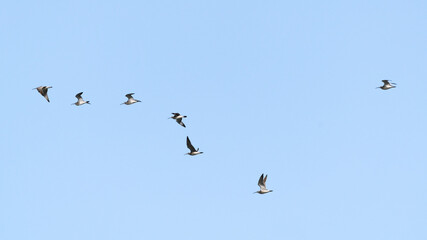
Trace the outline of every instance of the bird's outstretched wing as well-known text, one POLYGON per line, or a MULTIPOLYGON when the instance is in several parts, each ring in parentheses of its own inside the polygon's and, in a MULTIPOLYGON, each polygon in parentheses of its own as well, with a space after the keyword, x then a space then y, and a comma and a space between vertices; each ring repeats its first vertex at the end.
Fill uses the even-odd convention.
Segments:
POLYGON ((135 93, 131 93, 124 95, 129 99, 134 97, 131 96, 135 93))
POLYGON ((191 143, 190 139, 189 139, 187 135, 187 142, 186 140, 187 146, 187 148, 192 152, 196 152, 196 149, 194 147, 191 143))
POLYGON ((265 186, 266 188, 266 184, 267 176, 269 175, 265 175, 265 177, 263 181, 264 188, 265 186))
POLYGON ((42 88, 44 87, 40 86, 32 89, 34 90, 35 88, 41 95, 42 93, 42 88))
POLYGON ((78 99, 79 99, 83 98, 80 96, 84 93, 82 92, 79 93, 74 96, 78 99))
POLYGON ((48 91, 48 87, 43 87, 42 90, 42 95, 46 95, 48 91))
POLYGON ((186 127, 184 123, 182 122, 182 118, 180 118, 176 120, 178 124, 179 124, 184 127, 186 127))
POLYGON ((265 184, 264 178, 264 174, 263 173, 260 177, 258 182, 258 186, 262 189, 266 189, 265 184))

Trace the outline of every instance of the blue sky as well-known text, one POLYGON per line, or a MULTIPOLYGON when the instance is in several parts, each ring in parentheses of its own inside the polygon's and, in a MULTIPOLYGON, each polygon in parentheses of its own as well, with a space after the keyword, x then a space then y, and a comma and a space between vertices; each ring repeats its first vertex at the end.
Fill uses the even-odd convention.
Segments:
POLYGON ((14 240, 129 239, 230 239, 361 240, 427 239, 427 209, 427 168, 425 148, 427 114, 425 105, 427 38, 426 1, 192 1, 7 1, 0 7, 0 77, 2 81, 2 132, 0 140, 0 239, 14 240), (267 186, 275 191, 265 195, 251 194, 258 190, 257 181, 262 173, 268 174, 267 186), (186 156, 186 135, 205 154, 193 157, 186 156), (184 129, 169 118, 172 111, 188 115, 184 129), (383 79, 392 79, 399 87, 386 91, 376 89, 383 79), (33 89, 41 85, 54 86, 49 90, 50 104, 33 89), (143 102, 129 106, 120 105, 130 91, 143 102), (93 104, 76 107, 74 95, 80 91, 93 104))

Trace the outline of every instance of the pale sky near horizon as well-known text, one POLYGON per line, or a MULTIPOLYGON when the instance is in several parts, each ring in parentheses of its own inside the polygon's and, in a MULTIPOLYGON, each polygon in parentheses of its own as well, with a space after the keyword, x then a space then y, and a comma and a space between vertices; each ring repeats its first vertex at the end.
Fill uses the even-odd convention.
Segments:
POLYGON ((427 131, 426 82, 427 2, 422 1, 150 1, 7 1, 0 5, 0 78, 2 82, 2 131, 0 142, 0 240, 187 239, 397 240, 427 240, 427 162, 425 149, 427 131), (261 173, 268 174, 267 187, 275 191, 264 195, 252 194, 258 189, 257 182, 261 173), (193 157, 184 155, 188 150, 185 143, 186 136, 205 154, 193 157), (50 104, 33 88, 41 85, 54 86, 49 90, 50 104), (173 111, 186 115, 185 129, 169 118, 173 111), (73 106, 74 95, 80 91, 92 105, 73 106), (129 106, 120 105, 131 91, 143 102, 129 106), (381 79, 392 79, 398 87, 387 91, 375 88, 382 85, 381 79))

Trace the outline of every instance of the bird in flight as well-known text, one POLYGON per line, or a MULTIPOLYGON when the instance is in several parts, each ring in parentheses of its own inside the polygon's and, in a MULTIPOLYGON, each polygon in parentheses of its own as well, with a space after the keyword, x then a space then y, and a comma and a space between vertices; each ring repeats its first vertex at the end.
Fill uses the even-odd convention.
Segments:
POLYGON ((186 127, 184 123, 182 121, 183 118, 187 118, 187 116, 183 116, 179 114, 181 113, 171 113, 175 116, 169 117, 176 120, 176 122, 185 128, 186 127))
POLYGON ((393 85, 397 85, 394 83, 392 83, 388 80, 383 80, 381 81, 385 84, 382 86, 376 88, 381 88, 383 90, 387 90, 393 88, 397 87, 393 85))
POLYGON ((52 86, 46 87, 48 86, 39 86, 41 87, 33 88, 34 89, 32 90, 37 89, 38 92, 49 102, 50 102, 49 98, 47 94, 49 88, 52 88, 52 86))
POLYGON ((191 143, 190 139, 189 139, 187 135, 187 142, 186 140, 187 146, 187 147, 190 151, 191 152, 185 154, 188 155, 194 156, 200 154, 204 153, 203 152, 199 152, 199 148, 197 148, 197 151, 191 143))
POLYGON ((72 103, 75 105, 78 106, 85 104, 85 103, 90 104, 90 102, 88 101, 84 101, 82 97, 80 96, 84 93, 82 92, 79 93, 74 96, 78 99, 76 103, 72 103))
POLYGON ((142 102, 139 100, 137 100, 132 97, 132 95, 135 93, 131 93, 124 95, 129 99, 125 102, 121 104, 123 104, 130 105, 137 102, 142 102))
POLYGON ((262 174, 259 179, 258 184, 258 185, 260 188, 260 190, 253 193, 265 194, 266 193, 272 192, 274 190, 268 190, 266 187, 265 183, 267 179, 267 174, 264 179, 264 174, 262 174))

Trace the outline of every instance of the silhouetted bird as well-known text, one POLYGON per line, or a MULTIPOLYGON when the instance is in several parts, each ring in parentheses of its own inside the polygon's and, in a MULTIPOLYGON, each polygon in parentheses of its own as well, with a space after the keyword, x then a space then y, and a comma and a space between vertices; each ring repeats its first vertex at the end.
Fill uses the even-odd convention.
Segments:
POLYGON ((52 86, 46 87, 48 86, 39 86, 41 87, 33 88, 34 89, 32 90, 37 89, 38 92, 49 102, 50 102, 49 98, 47 94, 49 88, 52 88, 52 86))
POLYGON ((133 104, 137 102, 142 102, 139 100, 137 100, 132 97, 132 95, 135 93, 131 93, 124 95, 129 99, 125 102, 121 104, 124 104, 129 105, 133 104))
POLYGON ((190 150, 190 152, 188 153, 186 153, 186 155, 190 155, 192 156, 200 154, 204 153, 203 152, 199 152, 199 148, 197 148, 197 151, 191 143, 190 139, 189 139, 187 135, 187 142, 186 140, 187 146, 190 150))
POLYGON ((80 96, 84 93, 82 92, 79 93, 74 96, 78 99, 76 103, 72 103, 75 105, 78 106, 85 104, 85 103, 90 104, 90 102, 88 101, 84 101, 82 97, 80 96))
POLYGON ((266 187, 265 183, 267 179, 267 174, 264 179, 264 174, 262 174, 259 179, 258 184, 258 185, 260 188, 260 190, 256 192, 253 193, 257 193, 262 194, 268 193, 274 191, 272 190, 268 190, 266 187))
POLYGON ((182 121, 183 118, 187 118, 187 116, 183 116, 179 114, 181 113, 171 113, 175 116, 173 116, 169 118, 175 119, 177 123, 184 127, 186 127, 184 123, 182 121))
POLYGON ((381 81, 385 84, 382 86, 376 88, 381 88, 383 90, 387 90, 393 88, 395 88, 395 86, 392 86, 397 84, 393 83, 392 83, 388 80, 383 80, 381 81))

